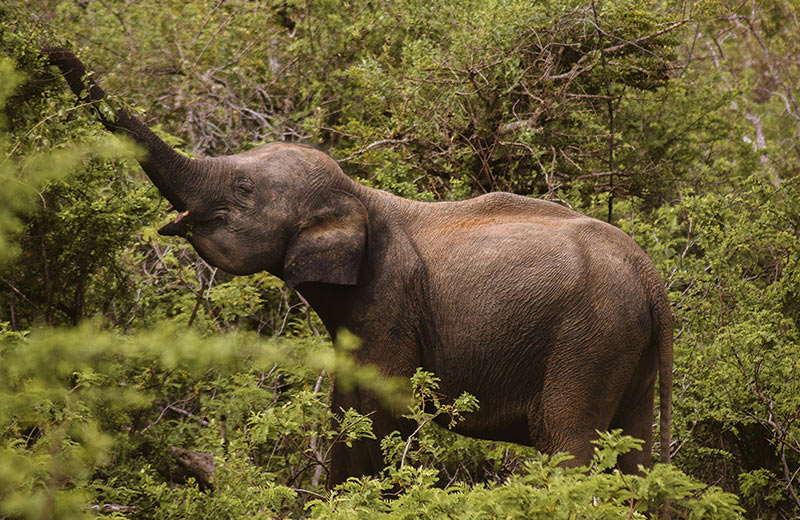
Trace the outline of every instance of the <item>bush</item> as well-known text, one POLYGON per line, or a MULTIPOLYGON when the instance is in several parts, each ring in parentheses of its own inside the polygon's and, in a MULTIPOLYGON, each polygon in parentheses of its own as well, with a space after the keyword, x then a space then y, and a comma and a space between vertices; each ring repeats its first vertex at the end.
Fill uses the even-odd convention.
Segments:
POLYGON ((396 399, 397 387, 388 386, 373 373, 354 367, 347 356, 335 355, 329 345, 307 340, 264 341, 243 333, 206 338, 170 326, 126 337, 88 325, 75 329, 46 329, 22 335, 4 329, 0 352, 0 514, 12 517, 57 518, 110 514, 140 518, 363 517, 379 515, 426 517, 499 515, 523 518, 552 515, 598 517, 657 509, 666 500, 690 518, 736 518, 739 511, 735 497, 692 480, 673 467, 659 465, 640 476, 624 476, 615 469, 617 455, 638 447, 638 442, 614 432, 601 436, 592 468, 565 469, 559 465, 568 455, 545 456, 523 447, 463 439, 431 422, 438 415, 450 416, 456 421, 478 405, 468 394, 449 404, 437 397, 437 378, 421 371, 412 380, 412 398, 408 414, 420 426, 408 442, 393 434, 382 441, 389 468, 378 478, 351 479, 328 496, 322 488, 325 454, 333 444, 372 435, 369 419, 350 410, 337 425, 328 409, 329 374, 391 393, 396 399), (501 452, 514 452, 517 469, 511 477, 483 470, 484 478, 439 480, 460 471, 475 471, 481 466, 497 469, 501 452), (481 460, 461 460, 464 443, 468 443, 481 460))

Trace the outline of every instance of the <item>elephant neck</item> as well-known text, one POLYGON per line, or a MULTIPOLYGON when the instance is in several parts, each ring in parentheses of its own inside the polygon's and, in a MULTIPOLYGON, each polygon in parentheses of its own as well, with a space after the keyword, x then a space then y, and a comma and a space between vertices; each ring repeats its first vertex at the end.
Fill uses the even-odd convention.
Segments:
POLYGON ((379 227, 385 232, 389 228, 406 228, 416 216, 424 211, 425 203, 403 198, 386 191, 372 188, 351 180, 352 184, 347 190, 359 199, 365 207, 370 220, 370 228, 379 227))

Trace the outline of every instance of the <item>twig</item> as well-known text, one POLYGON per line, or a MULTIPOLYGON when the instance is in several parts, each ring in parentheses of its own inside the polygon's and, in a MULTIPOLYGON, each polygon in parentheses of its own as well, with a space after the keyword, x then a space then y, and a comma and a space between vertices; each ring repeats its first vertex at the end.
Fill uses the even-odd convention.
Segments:
POLYGON ((190 329, 196 317, 198 310, 202 303, 204 293, 207 287, 206 288, 207 280, 201 280, 201 286, 197 294, 195 304, 187 324, 188 329, 189 327, 190 329))
POLYGON ((662 35, 672 31, 685 24, 690 20, 688 19, 684 19, 673 23, 660 31, 655 33, 643 36, 635 40, 629 41, 624 41, 623 43, 610 47, 604 48, 602 52, 609 53, 613 53, 627 46, 632 45, 638 46, 639 44, 651 39, 662 35))
POLYGON ((103 513, 138 513, 139 510, 137 506, 124 505, 120 504, 112 504, 106 503, 104 504, 96 504, 89 506, 89 509, 103 513))
MULTIPOLYGON (((310 445, 311 452, 316 456, 316 465, 313 477, 311 483, 314 487, 318 485, 324 468, 323 460, 321 459, 322 455, 320 448, 319 449, 318 437, 315 436, 311 438, 310 445)), ((319 393, 325 374, 323 370, 316 382, 313 392, 315 394, 319 393)), ((316 430, 318 425, 316 422, 311 425, 311 430, 316 430)))
POLYGON ((415 431, 410 434, 407 440, 407 442, 400 461, 400 467, 403 467, 406 456, 414 437, 426 424, 440 414, 435 414, 437 415, 432 415, 421 422, 415 430, 415 431))
POLYGON ((361 149, 354 152, 348 156, 342 159, 339 159, 340 162, 346 162, 358 156, 363 154, 372 149, 376 147, 388 144, 395 144, 406 143, 410 141, 410 138, 404 138, 402 139, 385 139, 373 142, 361 149))
POLYGON ((202 426, 206 427, 210 425, 208 421, 202 418, 196 416, 190 412, 184 409, 175 406, 169 403, 166 408, 170 410, 174 411, 191 418, 196 421, 202 426))
POLYGON ((310 490, 302 489, 304 488, 293 487, 292 489, 297 492, 305 493, 322 499, 328 498, 324 495, 310 490))
POLYGON ((340 441, 344 433, 347 429, 351 428, 357 424, 370 416, 375 414, 375 410, 368 413, 363 415, 362 415, 352 422, 342 427, 341 430, 334 439, 333 441, 326 451, 325 455, 323 460, 327 460, 331 450, 336 443, 340 441))

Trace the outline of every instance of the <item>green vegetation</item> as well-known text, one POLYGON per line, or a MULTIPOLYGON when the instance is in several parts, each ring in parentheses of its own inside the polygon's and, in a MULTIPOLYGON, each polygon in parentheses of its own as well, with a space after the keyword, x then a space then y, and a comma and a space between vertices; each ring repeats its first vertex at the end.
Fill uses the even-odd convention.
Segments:
POLYGON ((797 70, 799 9, 795 2, 592 0, 372 1, 27 1, 0 5, 0 421, 0 518, 376 518, 639 518, 658 515, 667 500, 675 518, 795 518, 800 516, 800 188, 800 75, 797 70), (576 470, 557 466, 565 455, 544 456, 524 447, 462 438, 430 422, 436 413, 458 420, 479 405, 468 394, 451 403, 438 400, 435 375, 420 372, 414 377, 408 415, 421 426, 410 442, 391 435, 381 443, 390 466, 380 478, 352 480, 331 495, 324 491, 326 455, 333 444, 372 435, 369 418, 350 412, 340 424, 327 409, 331 380, 362 383, 397 399, 409 382, 383 382, 368 368, 354 368, 347 354, 358 342, 346 337, 334 351, 319 320, 298 295, 265 273, 235 279, 203 263, 184 241, 160 238, 155 231, 167 218, 166 206, 135 163, 136 150, 105 131, 39 58, 39 46, 56 43, 77 50, 109 91, 131 106, 170 143, 193 155, 231 154, 271 140, 303 140, 328 150, 349 174, 372 186, 423 200, 454 200, 497 189, 554 200, 621 227, 640 243, 663 273, 676 316, 673 466, 658 465, 641 476, 623 476, 613 469, 618 455, 638 445, 615 432, 602 436, 593 467, 576 470))

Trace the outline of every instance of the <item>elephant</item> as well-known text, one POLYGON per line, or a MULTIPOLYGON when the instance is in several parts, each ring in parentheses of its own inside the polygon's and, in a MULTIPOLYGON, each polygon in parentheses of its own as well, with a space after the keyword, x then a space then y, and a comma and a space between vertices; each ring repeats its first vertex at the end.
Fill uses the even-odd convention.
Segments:
MULTIPOLYGON (((671 403, 673 318, 661 276, 644 251, 620 229, 549 201, 500 192, 455 202, 423 202, 406 199, 364 185, 348 177, 331 156, 311 146, 278 141, 230 156, 191 159, 174 150, 125 109, 117 109, 113 118, 95 107, 95 113, 107 130, 130 137, 147 152, 140 166, 178 214, 159 233, 186 238, 206 262, 236 276, 268 271, 299 292, 317 313, 334 340, 340 330, 347 329, 361 339, 355 362, 375 365, 383 376, 411 377, 419 366, 440 378, 440 392, 451 399, 466 391, 477 397, 481 407, 453 429, 470 437, 530 445, 545 453, 568 452, 574 456, 566 465, 589 465, 597 432, 615 429, 644 441, 642 450, 624 454, 617 463, 623 472, 634 473, 651 464, 656 378, 659 382, 661 462, 669 462, 671 403)), ((378 441, 368 439, 332 448, 327 484, 331 488, 351 477, 376 474, 385 467, 378 441)), ((410 425, 393 408, 362 389, 341 390, 334 381, 331 405, 336 412, 349 408, 371 416, 378 440, 396 429, 408 436, 410 425)), ((49 64, 56 66, 80 101, 96 104, 106 96, 73 53, 60 47, 41 50, 49 64)))

